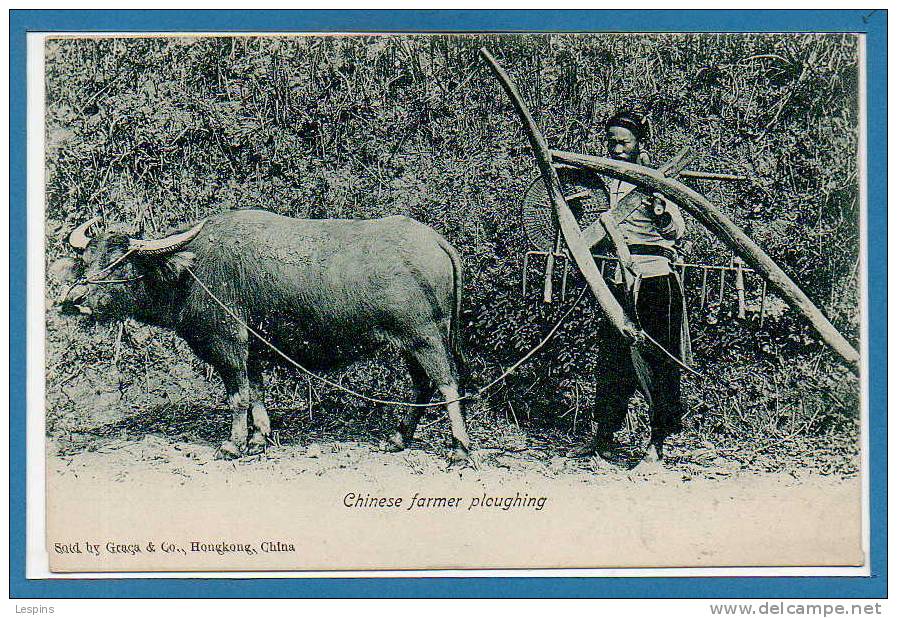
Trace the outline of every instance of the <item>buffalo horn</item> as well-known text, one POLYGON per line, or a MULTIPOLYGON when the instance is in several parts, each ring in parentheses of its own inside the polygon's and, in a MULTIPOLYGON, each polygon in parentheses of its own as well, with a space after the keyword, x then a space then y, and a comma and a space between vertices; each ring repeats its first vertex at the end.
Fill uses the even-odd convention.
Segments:
POLYGON ((189 230, 184 232, 168 236, 164 238, 153 240, 131 239, 129 249, 140 255, 162 255, 172 253, 180 250, 192 241, 200 232, 204 225, 205 219, 189 230))
POLYGON ((87 234, 88 230, 99 221, 99 217, 94 217, 80 225, 72 231, 69 237, 69 242, 72 247, 79 250, 83 250, 87 247, 91 240, 91 239, 87 234))

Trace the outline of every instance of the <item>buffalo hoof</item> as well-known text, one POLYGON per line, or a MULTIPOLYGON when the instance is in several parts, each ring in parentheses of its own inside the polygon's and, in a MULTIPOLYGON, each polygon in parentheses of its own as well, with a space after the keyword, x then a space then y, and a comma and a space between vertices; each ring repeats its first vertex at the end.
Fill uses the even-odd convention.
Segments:
POLYGON ((248 455, 256 455, 265 452, 267 447, 267 438, 260 432, 255 432, 249 440, 246 453, 248 455))
POLYGON ((386 452, 398 452, 405 449, 404 440, 403 436, 399 431, 395 431, 385 440, 381 441, 380 446, 381 451, 386 452))
POLYGON ((229 440, 222 443, 218 449, 216 455, 216 459, 232 460, 240 458, 243 454, 242 450, 229 440))
POLYGON ((478 465, 468 449, 459 445, 459 446, 454 447, 449 457, 449 468, 469 468, 478 469, 478 465))

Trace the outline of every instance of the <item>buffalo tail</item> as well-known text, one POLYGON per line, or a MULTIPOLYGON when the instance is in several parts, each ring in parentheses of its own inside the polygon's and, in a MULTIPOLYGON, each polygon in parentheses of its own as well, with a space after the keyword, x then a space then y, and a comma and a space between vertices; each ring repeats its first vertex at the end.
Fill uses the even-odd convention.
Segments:
POLYGON ((438 234, 439 245, 448 256, 452 264, 453 278, 453 303, 449 334, 449 347, 455 360, 459 374, 466 374, 466 358, 463 348, 461 334, 461 309, 463 286, 463 265, 456 249, 445 239, 438 234))

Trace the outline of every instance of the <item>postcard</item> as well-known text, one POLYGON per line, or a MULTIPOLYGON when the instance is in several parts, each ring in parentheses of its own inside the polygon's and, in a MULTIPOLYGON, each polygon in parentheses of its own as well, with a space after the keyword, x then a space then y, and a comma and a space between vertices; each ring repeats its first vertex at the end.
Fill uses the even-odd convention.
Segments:
POLYGON ((865 362, 865 39, 850 33, 148 34, 45 34, 29 75, 42 133, 43 187, 29 212, 42 231, 44 397, 36 406, 45 439, 45 555, 50 573, 779 567, 868 567, 868 508, 864 502, 865 362))

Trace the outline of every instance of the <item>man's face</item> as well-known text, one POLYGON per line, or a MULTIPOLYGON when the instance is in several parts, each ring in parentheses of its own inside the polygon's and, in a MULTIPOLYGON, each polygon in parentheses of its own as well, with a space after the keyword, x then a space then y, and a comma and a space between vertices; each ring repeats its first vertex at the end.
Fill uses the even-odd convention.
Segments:
POLYGON ((616 159, 631 162, 636 162, 640 153, 639 142, 635 135, 627 128, 616 126, 612 126, 607 129, 606 135, 609 157, 616 159))

